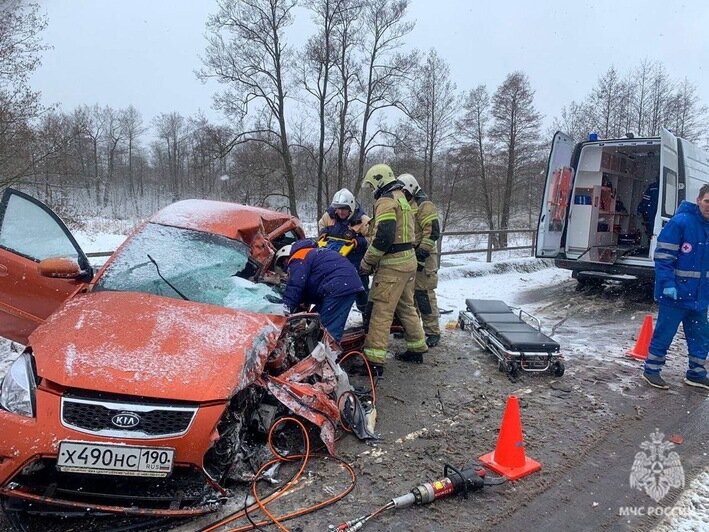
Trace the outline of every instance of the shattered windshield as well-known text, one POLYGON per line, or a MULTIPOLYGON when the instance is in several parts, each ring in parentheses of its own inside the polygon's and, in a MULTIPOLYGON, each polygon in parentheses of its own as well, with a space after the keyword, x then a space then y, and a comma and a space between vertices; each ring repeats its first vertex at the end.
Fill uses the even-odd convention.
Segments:
POLYGON ((183 294, 187 300, 261 313, 282 314, 283 310, 279 295, 268 285, 255 283, 246 279, 254 273, 253 265, 248 262, 250 248, 242 242, 209 233, 149 223, 118 252, 97 283, 95 290, 140 292, 181 299, 183 294))

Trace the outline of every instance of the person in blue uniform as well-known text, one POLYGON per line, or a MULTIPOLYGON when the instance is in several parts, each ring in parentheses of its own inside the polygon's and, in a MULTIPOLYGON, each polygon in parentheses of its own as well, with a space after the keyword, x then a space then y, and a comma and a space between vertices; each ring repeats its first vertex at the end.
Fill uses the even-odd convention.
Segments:
POLYGON ((684 381, 688 385, 709 390, 709 381, 705 367, 709 342, 709 326, 707 322, 707 309, 709 305, 709 183, 700 188, 696 204, 686 201, 681 202, 676 213, 664 226, 658 237, 654 256, 655 264, 655 298, 659 305, 657 321, 649 347, 649 353, 644 365, 643 378, 653 387, 664 389, 670 388, 661 375, 667 351, 681 322, 683 326, 688 349, 688 367, 684 381))
MULTIPOLYGON (((369 229, 370 217, 366 215, 357 203, 353 194, 348 189, 344 188, 335 193, 331 204, 318 222, 319 238, 326 241, 326 246, 342 253, 345 249, 349 250, 346 254, 349 261, 358 269, 368 246, 367 237, 369 229)), ((363 313, 368 302, 369 276, 361 275, 360 277, 364 290, 356 296, 356 307, 363 313)))
POLYGON ((276 264, 288 273, 288 278, 283 295, 283 302, 291 313, 302 305, 315 305, 314 311, 319 313, 322 325, 336 341, 340 342, 351 307, 357 295, 364 290, 357 271, 350 261, 336 251, 326 248, 320 248, 313 239, 305 239, 285 247, 278 251, 276 260, 286 262, 283 266, 276 264))
POLYGON ((648 237, 648 243, 651 239, 653 234, 655 218, 658 205, 659 183, 657 177, 648 187, 647 187, 637 208, 637 212, 642 218, 642 222, 648 237))

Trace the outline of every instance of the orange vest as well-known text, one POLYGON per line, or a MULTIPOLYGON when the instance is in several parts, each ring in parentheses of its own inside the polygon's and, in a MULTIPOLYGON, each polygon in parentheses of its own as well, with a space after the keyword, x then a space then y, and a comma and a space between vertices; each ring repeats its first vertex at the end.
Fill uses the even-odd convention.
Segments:
POLYGON ((289 259, 288 262, 289 263, 294 260, 304 260, 308 253, 314 250, 316 248, 309 247, 311 248, 302 248, 294 253, 289 259))

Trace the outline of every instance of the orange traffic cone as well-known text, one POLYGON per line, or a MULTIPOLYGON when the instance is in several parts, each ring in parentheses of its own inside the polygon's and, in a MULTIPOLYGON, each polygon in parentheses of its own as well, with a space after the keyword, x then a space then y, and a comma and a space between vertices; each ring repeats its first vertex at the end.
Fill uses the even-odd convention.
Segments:
POLYGON ((651 315, 646 315, 642 325, 634 348, 628 351, 628 355, 634 359, 643 361, 647 358, 649 350, 649 346, 653 333, 653 320, 651 315))
POLYGON ((525 456, 524 445, 518 398, 511 394, 508 398, 495 450, 480 457, 480 461, 486 465, 495 472, 505 477, 509 480, 515 480, 537 471, 541 470, 541 464, 525 456))

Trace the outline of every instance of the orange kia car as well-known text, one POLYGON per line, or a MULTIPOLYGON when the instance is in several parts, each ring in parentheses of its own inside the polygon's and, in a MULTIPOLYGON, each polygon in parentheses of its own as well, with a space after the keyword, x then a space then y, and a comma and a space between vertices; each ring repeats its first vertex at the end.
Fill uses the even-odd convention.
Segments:
POLYGON ((63 222, 46 205, 19 191, 7 188, 0 204, 0 335, 27 346, 5 374, 0 391, 0 497, 17 505, 60 507, 63 511, 184 516, 212 511, 225 496, 229 483, 251 478, 262 461, 266 434, 277 417, 294 412, 319 427, 322 440, 333 451, 335 427, 340 418, 336 394, 348 382, 337 364, 338 347, 312 314, 284 315, 278 292, 266 281, 276 249, 305 236, 298 220, 290 215, 252 207, 205 200, 185 200, 167 207, 137 228, 97 273, 63 222))

